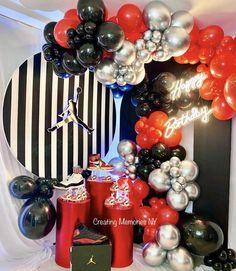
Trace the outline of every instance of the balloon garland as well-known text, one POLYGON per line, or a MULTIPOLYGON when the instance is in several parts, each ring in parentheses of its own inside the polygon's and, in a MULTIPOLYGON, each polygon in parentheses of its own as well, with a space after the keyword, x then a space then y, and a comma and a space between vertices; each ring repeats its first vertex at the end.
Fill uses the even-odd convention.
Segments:
MULTIPOLYGON (((228 120, 236 114, 236 64, 235 60, 236 40, 230 36, 224 36, 223 30, 218 26, 212 25, 200 30, 191 14, 186 11, 178 11, 172 14, 167 6, 162 2, 155 0, 147 4, 142 13, 138 7, 132 4, 123 5, 118 11, 116 16, 108 18, 107 10, 102 0, 79 0, 77 8, 68 10, 60 22, 49 22, 44 29, 44 35, 46 42, 42 49, 46 61, 51 62, 56 75, 63 79, 84 74, 88 69, 95 74, 98 81, 111 89, 116 98, 133 89, 132 103, 136 108, 136 113, 140 118, 135 125, 136 141, 141 150, 130 140, 122 140, 118 146, 119 157, 115 157, 110 162, 113 166, 112 174, 117 177, 128 176, 128 181, 121 178, 120 183, 126 182, 130 184, 130 199, 135 207, 135 217, 138 222, 135 232, 138 243, 142 239, 146 244, 143 250, 143 259, 149 266, 159 266, 167 260, 174 271, 189 271, 193 269, 193 260, 190 253, 205 256, 204 261, 206 265, 211 266, 216 270, 231 270, 236 266, 235 251, 221 248, 223 241, 223 233, 216 223, 194 215, 183 215, 179 221, 179 211, 183 211, 191 200, 195 200, 199 197, 200 189, 196 181, 199 169, 194 161, 185 160, 186 151, 180 144, 182 138, 181 129, 175 129, 169 137, 166 133, 167 123, 180 110, 185 111, 205 104, 202 100, 211 101, 212 114, 219 120, 228 120), (184 75, 190 78, 197 73, 205 76, 200 87, 196 87, 190 82, 190 87, 173 100, 173 89, 179 84, 177 79, 172 73, 160 73, 151 83, 146 76, 145 64, 155 61, 164 62, 173 57, 178 64, 199 64, 196 71, 184 75), (166 200, 152 195, 151 187, 157 193, 166 193, 166 200), (156 222, 149 225, 151 218, 156 222), (199 93, 192 90, 200 89, 199 93)), ((18 199, 27 199, 21 210, 19 224, 21 232, 30 239, 40 239, 51 231, 55 222, 55 209, 50 200, 54 181, 41 179, 35 180, 25 176, 18 176, 9 185, 11 194, 18 199), (39 219, 38 230, 29 223, 29 213, 39 219)))

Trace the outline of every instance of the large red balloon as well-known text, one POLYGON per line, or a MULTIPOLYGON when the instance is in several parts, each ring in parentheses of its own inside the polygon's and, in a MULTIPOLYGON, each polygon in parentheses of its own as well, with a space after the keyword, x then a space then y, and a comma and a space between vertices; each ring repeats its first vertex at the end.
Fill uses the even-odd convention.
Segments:
POLYGON ((168 119, 168 115, 165 113, 161 111, 155 111, 157 112, 153 112, 149 117, 148 120, 148 124, 153 127, 157 129, 163 130, 162 129, 164 128, 165 124, 168 119))
POLYGON ((199 53, 200 47, 196 44, 191 44, 188 50, 184 55, 188 60, 189 63, 191 64, 195 64, 199 62, 199 53))
POLYGON ((162 225, 168 223, 176 225, 178 223, 179 217, 179 213, 175 210, 171 208, 172 207, 166 205, 161 208, 157 214, 158 221, 160 225, 162 225))
POLYGON ((215 117, 216 118, 220 120, 228 120, 232 118, 235 114, 235 112, 228 104, 224 98, 225 97, 217 97, 213 100, 212 104, 213 114, 215 117))
POLYGON ((142 200, 147 197, 150 191, 150 189, 147 183, 141 180, 136 180, 132 185, 132 190, 134 194, 137 198, 142 200))
POLYGON ((189 35, 190 35, 190 40, 191 44, 196 43, 198 42, 199 34, 199 29, 197 24, 195 20, 195 22, 193 28, 189 35))
POLYGON ((145 243, 154 242, 156 239, 156 234, 158 227, 159 226, 155 226, 149 225, 150 226, 146 226, 144 230, 143 241, 145 243))
POLYGON ((67 11, 64 15, 64 19, 69 19, 76 20, 78 24, 80 23, 80 19, 77 13, 77 9, 71 9, 67 11))
POLYGON ((141 132, 143 133, 138 134, 136 137, 136 141, 138 145, 142 148, 149 149, 152 147, 152 144, 149 139, 147 135, 148 134, 141 132))
POLYGON ((137 40, 142 38, 143 34, 140 32, 134 32, 128 33, 130 32, 125 32, 125 39, 133 43, 135 43, 137 40))
POLYGON ((139 223, 140 225, 145 227, 150 224, 154 216, 153 210, 150 207, 146 206, 141 206, 143 207, 139 207, 136 211, 135 214, 135 218, 139 223))
POLYGON ((157 144, 162 135, 162 131, 153 127, 149 127, 147 133, 147 135, 152 145, 157 144))
POLYGON ((210 64, 210 66, 211 74, 216 78, 226 78, 230 75, 235 71, 236 71, 236 67, 233 54, 225 53, 224 54, 218 55, 215 56, 212 60, 210 64))
POLYGON ((67 44, 68 38, 67 34, 67 30, 71 28, 76 29, 79 23, 78 22, 78 21, 71 19, 61 19, 55 26, 54 31, 54 35, 56 40, 58 44, 65 48, 69 48, 69 46, 67 44))
POLYGON ((212 100, 216 97, 218 96, 222 96, 224 91, 225 80, 224 79, 208 78, 203 82, 203 84, 201 88, 200 87, 199 93, 202 98, 206 100, 212 100))
POLYGON ((163 131, 163 135, 161 139, 160 138, 160 142, 165 144, 169 147, 174 147, 180 144, 180 143, 182 139, 182 133, 180 129, 178 129, 174 130, 174 131, 170 137, 166 137, 165 134, 165 130, 163 131))
POLYGON ((219 45, 224 36, 224 32, 222 28, 216 25, 213 25, 209 26, 200 31, 199 38, 198 42, 201 47, 215 47, 219 45))
POLYGON ((236 73, 234 73, 230 75, 226 81, 224 92, 225 99, 232 109, 236 111, 236 73))
POLYGON ((211 47, 204 47, 200 49, 199 54, 199 58, 201 63, 206 64, 210 63, 210 62, 214 56, 215 54, 215 49, 211 47))
POLYGON ((140 30, 142 23, 142 14, 140 10, 136 5, 132 4, 125 4, 127 5, 123 5, 119 10, 117 16, 118 22, 119 24, 125 32, 140 32, 140 30))
POLYGON ((141 119, 137 121, 135 125, 135 130, 137 134, 141 133, 145 131, 145 121, 144 121, 141 119))

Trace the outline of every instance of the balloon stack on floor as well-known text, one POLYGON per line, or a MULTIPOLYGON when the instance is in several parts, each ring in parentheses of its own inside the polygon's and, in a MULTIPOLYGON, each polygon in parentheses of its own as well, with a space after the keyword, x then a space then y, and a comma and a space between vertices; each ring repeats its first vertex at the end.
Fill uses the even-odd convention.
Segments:
POLYGON ((74 174, 62 182, 52 179, 39 178, 35 179, 25 176, 19 176, 10 181, 9 188, 12 196, 26 201, 22 207, 19 216, 19 229, 24 236, 30 239, 42 239, 52 230, 57 218, 56 261, 59 265, 74 270, 101 270, 108 271, 112 267, 123 268, 133 264, 133 242, 143 244, 142 264, 156 268, 168 265, 173 271, 191 271, 197 266, 194 260, 194 256, 200 256, 205 265, 210 266, 217 271, 229 271, 236 267, 235 252, 225 246, 224 235, 220 227, 215 222, 196 214, 185 214, 186 206, 200 197, 200 188, 198 184, 198 175, 201 170, 195 162, 186 159, 186 149, 181 145, 182 135, 181 128, 197 117, 196 108, 205 107, 205 100, 212 101, 211 109, 205 117, 212 113, 218 120, 227 120, 233 117, 236 111, 236 64, 235 60, 236 42, 231 36, 225 36, 220 26, 208 26, 200 31, 192 15, 186 11, 177 11, 172 14, 167 6, 162 2, 155 0, 147 4, 142 12, 138 7, 132 4, 126 4, 119 9, 116 16, 109 18, 108 12, 102 0, 79 0, 77 9, 68 10, 60 22, 50 22, 45 26, 44 33, 46 44, 42 47, 45 60, 51 63, 55 74, 63 79, 84 74, 87 70, 94 72, 98 81, 112 91, 115 98, 120 98, 127 92, 133 90, 131 101, 140 119, 135 123, 136 143, 130 140, 122 140, 117 147, 119 157, 115 157, 106 165, 98 154, 94 154, 88 169, 93 171, 92 176, 75 168, 74 174), (164 62, 173 57, 180 64, 201 64, 181 76, 187 80, 180 89, 181 80, 171 73, 163 72, 150 82, 146 75, 145 65, 153 61, 164 62), (67 188, 67 193, 57 199, 57 213, 51 201, 54 188, 59 188, 63 185, 67 188), (175 116, 185 110, 186 114, 180 120, 175 116), (63 184, 70 181, 73 188, 63 184), (198 72, 201 76, 191 80, 198 72), (81 184, 82 179, 86 179, 86 183, 81 184), (100 245, 99 250, 94 244, 100 245))

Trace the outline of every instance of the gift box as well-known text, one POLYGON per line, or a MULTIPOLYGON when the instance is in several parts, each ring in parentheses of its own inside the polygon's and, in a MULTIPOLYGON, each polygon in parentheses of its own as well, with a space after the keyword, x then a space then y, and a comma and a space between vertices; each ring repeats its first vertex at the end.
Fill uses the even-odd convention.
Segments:
POLYGON ((110 241, 107 242, 102 244, 96 245, 86 245, 72 246, 71 249, 71 266, 70 270, 73 271, 109 271, 111 270, 112 248, 110 241))

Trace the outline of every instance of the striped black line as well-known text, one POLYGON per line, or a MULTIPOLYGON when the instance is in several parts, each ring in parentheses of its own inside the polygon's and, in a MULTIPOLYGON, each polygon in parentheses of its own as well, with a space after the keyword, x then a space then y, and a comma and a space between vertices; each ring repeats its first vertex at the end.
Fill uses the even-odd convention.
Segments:
POLYGON ((38 140, 39 128, 39 106, 40 86, 40 79, 41 69, 40 71, 41 63, 41 56, 42 55, 38 54, 34 56, 33 79, 33 110, 32 115, 33 113, 32 124, 32 131, 34 131, 32 134, 32 172, 38 173, 39 171, 39 156, 38 158, 39 150, 39 144, 38 140))
MULTIPOLYGON (((109 149, 109 132, 110 134, 109 128, 110 130, 109 124, 109 120, 104 120, 105 122, 105 153, 107 153, 109 149)), ((105 111, 105 116, 109 115, 110 109, 110 90, 109 92, 106 88, 105 98, 106 96, 105 111)))
POLYGON ((102 86, 99 82, 98 84, 97 101, 97 112, 100 112, 97 115, 97 153, 101 153, 101 109, 102 93, 102 86))
MULTIPOLYGON (((68 126, 68 174, 71 174, 73 170, 73 123, 69 123, 68 126)), ((74 93, 74 84, 75 82, 74 77, 71 77, 69 80, 69 99, 73 99, 74 93)))
POLYGON ((18 108, 18 133, 17 131, 18 142, 17 157, 24 165, 25 163, 25 124, 26 98, 26 94, 27 76, 27 61, 26 61, 20 66, 19 71, 19 89, 18 108))
MULTIPOLYGON (((79 85, 82 89, 83 90, 79 97, 78 106, 78 114, 81 119, 83 119, 83 111, 84 93, 84 87, 85 75, 82 75, 80 78, 79 85)), ((79 140, 78 145, 78 164, 82 166, 83 166, 83 130, 84 129, 80 128, 78 130, 78 136, 79 140)))
MULTIPOLYGON (((93 115, 93 109, 91 105, 93 105, 93 95, 94 79, 94 74, 90 72, 89 75, 89 92, 88 99, 90 106, 88 108, 88 126, 90 127, 94 126, 92 125, 93 115)), ((89 135, 88 138, 88 153, 92 153, 92 135, 89 135)))
MULTIPOLYGON (((58 129, 57 132, 57 177, 58 179, 62 179, 62 169, 63 163, 62 159, 63 153, 63 147, 62 143, 63 139, 63 129, 58 129)), ((62 112, 63 104, 63 97, 64 87, 64 83, 63 79, 58 78, 58 87, 57 106, 57 112, 60 113, 62 112)), ((62 120, 58 117, 57 121, 58 121, 62 120)))
POLYGON ((4 105, 3 112, 3 116, 4 128, 7 141, 10 142, 11 138, 10 138, 11 120, 11 108, 12 90, 12 79, 9 84, 6 92, 4 105))

